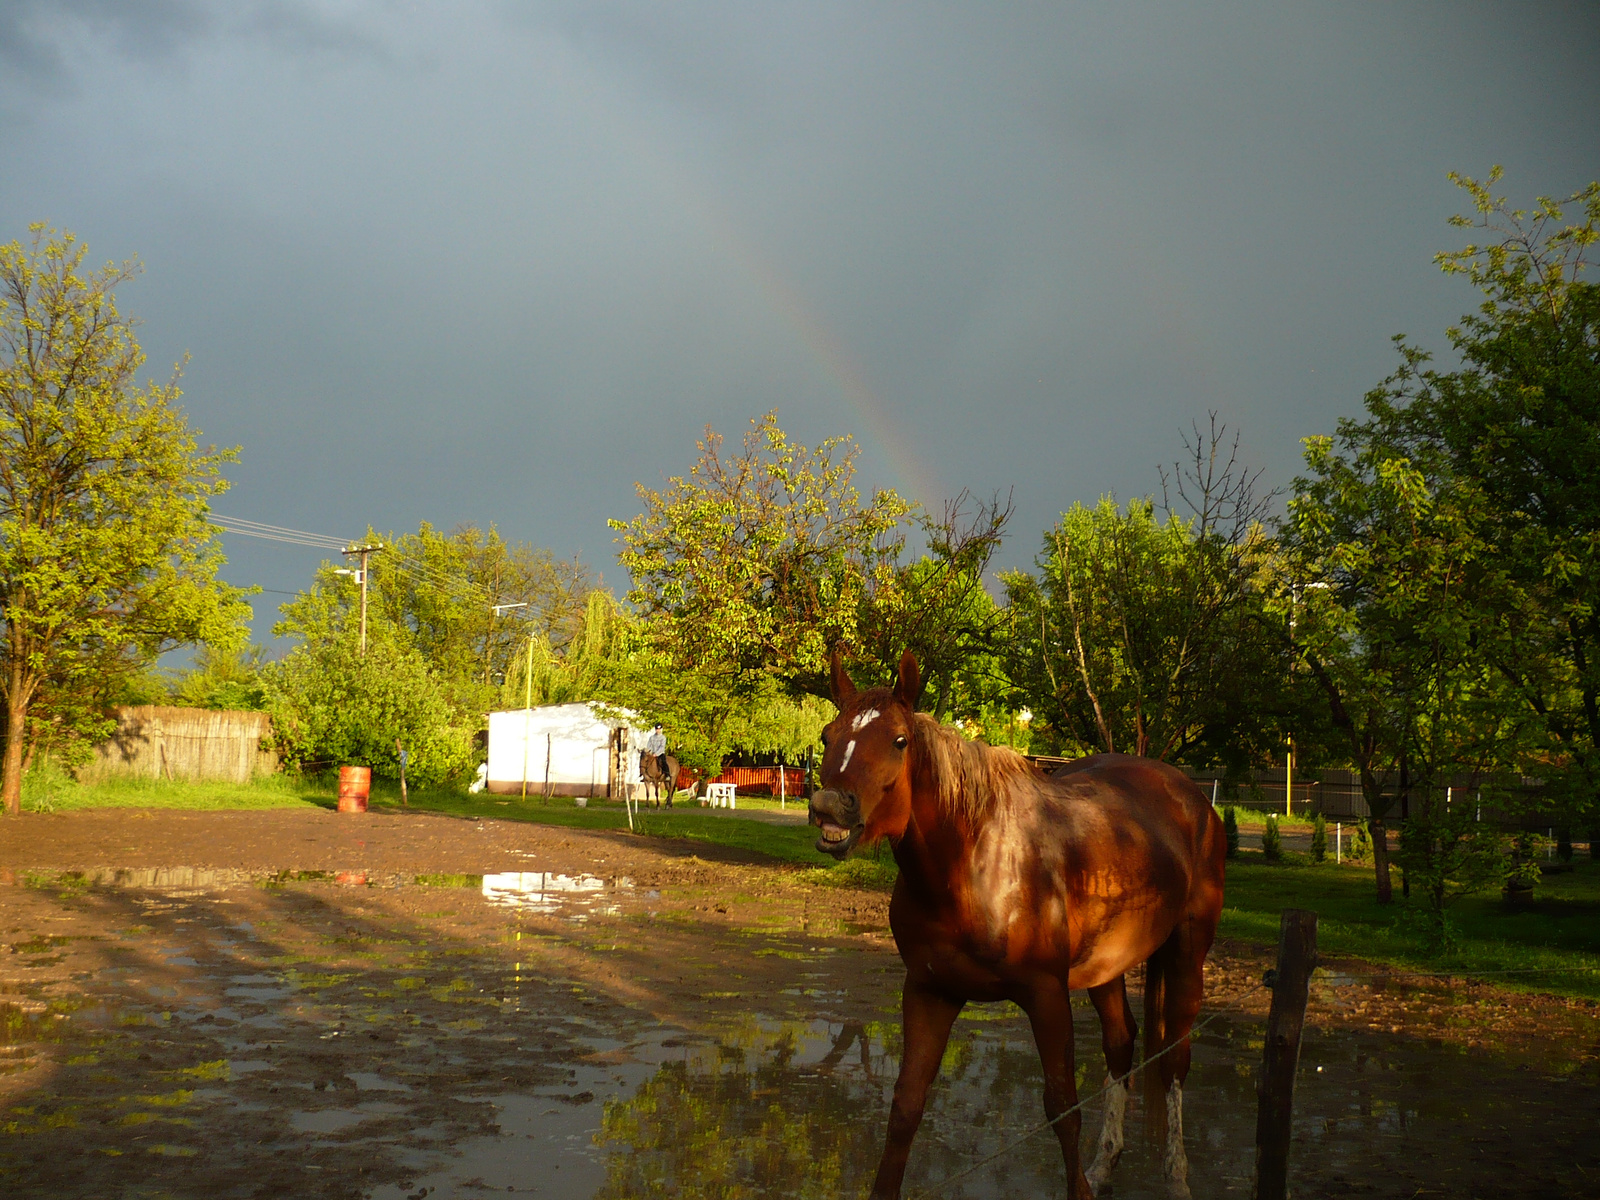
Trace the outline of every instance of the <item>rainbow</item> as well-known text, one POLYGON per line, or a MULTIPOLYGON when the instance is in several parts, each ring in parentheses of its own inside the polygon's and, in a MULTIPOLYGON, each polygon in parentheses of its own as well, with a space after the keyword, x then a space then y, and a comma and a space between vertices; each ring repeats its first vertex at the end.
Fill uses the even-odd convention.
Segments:
POLYGON ((908 497, 932 508, 945 496, 937 478, 888 411, 885 402, 869 382, 865 370, 837 334, 779 268, 741 228, 730 211, 679 162, 667 154, 668 137, 644 126, 644 121, 609 84, 589 69, 580 81, 563 72, 566 81, 645 170, 703 227, 711 243, 720 249, 779 321, 789 330, 862 423, 864 436, 857 434, 864 447, 880 454, 894 473, 894 485, 908 497))

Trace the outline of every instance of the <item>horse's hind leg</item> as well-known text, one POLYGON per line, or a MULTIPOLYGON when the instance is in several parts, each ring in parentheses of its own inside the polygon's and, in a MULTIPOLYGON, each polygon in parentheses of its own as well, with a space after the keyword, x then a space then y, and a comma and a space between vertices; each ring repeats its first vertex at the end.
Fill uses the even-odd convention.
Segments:
POLYGON ((873 1200, 892 1200, 898 1198, 912 1142, 923 1115, 928 1090, 937 1075, 953 1024, 964 1003, 913 986, 908 978, 902 997, 904 1051, 892 1101, 886 1143, 871 1193, 873 1200))
POLYGON ((1191 1064, 1190 1032, 1201 1005, 1203 994, 1203 965, 1215 934, 1215 922, 1192 918, 1181 921, 1158 953, 1150 961, 1147 971, 1160 974, 1161 1033, 1159 1050, 1167 1050, 1154 1065, 1164 1095, 1166 1130, 1163 1164, 1169 1195, 1176 1200, 1188 1200, 1191 1194, 1187 1181, 1188 1167, 1183 1141, 1182 1112, 1182 1088, 1191 1064))
POLYGON ((1131 1078, 1137 1031, 1123 976, 1119 976, 1114 980, 1088 991, 1101 1023, 1103 1048, 1107 1066, 1105 1106, 1095 1160, 1086 1173, 1087 1182, 1097 1195, 1104 1188, 1124 1148, 1124 1117, 1132 1083, 1131 1078))

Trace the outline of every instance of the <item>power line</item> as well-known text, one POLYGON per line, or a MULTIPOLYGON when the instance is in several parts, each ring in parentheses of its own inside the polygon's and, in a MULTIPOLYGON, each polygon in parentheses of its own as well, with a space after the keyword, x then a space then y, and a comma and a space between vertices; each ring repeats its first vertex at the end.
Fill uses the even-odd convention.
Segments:
POLYGON ((298 530, 211 513, 210 522, 227 532, 264 539, 342 552, 347 547, 354 543, 349 539, 298 530))
MULTIPOLYGON (((212 513, 209 518, 212 524, 230 533, 342 553, 355 544, 353 540, 212 513)), ((451 575, 417 557, 398 555, 391 562, 395 568, 417 582, 441 588, 459 589, 487 602, 497 599, 487 588, 467 578, 451 575)))

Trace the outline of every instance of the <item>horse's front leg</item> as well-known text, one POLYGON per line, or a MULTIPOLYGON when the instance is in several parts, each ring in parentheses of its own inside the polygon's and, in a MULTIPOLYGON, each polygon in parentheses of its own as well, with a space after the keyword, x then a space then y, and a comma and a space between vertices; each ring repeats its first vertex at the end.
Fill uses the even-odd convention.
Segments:
POLYGON ((964 1003, 914 986, 909 977, 903 991, 903 1056, 894 1091, 885 1147, 871 1193, 873 1200, 893 1200, 899 1195, 911 1145, 923 1115, 927 1093, 939 1070, 952 1026, 964 1003))
POLYGON ((1067 989, 1063 981, 1048 977, 1035 986, 1025 1004, 1038 1048, 1044 1075, 1044 1109, 1061 1146, 1071 1200, 1092 1200, 1093 1195, 1081 1166, 1079 1144, 1082 1120, 1078 1112, 1062 1116, 1078 1104, 1075 1076, 1073 1021, 1067 989))

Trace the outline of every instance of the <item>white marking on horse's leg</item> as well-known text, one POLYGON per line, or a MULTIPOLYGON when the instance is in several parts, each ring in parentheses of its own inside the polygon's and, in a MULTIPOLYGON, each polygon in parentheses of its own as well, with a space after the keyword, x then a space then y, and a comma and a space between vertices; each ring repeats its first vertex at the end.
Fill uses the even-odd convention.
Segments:
POLYGON ((1180 1082, 1174 1079, 1166 1094, 1167 1140, 1163 1158, 1163 1167, 1169 1197, 1173 1200, 1190 1200, 1191 1192, 1187 1181, 1188 1165, 1183 1142, 1182 1113, 1182 1088, 1180 1082))
POLYGON ((852 732, 858 732, 877 718, 880 714, 879 710, 872 708, 864 710, 852 719, 852 732))
POLYGON ((1124 1120, 1130 1086, 1127 1081, 1117 1084, 1107 1075, 1106 1104, 1099 1136, 1097 1156, 1086 1174, 1090 1188, 1098 1194, 1107 1182, 1120 1157, 1124 1147, 1124 1120))
POLYGON ((839 769, 842 772, 847 769, 856 744, 853 739, 847 743, 845 754, 839 769))

